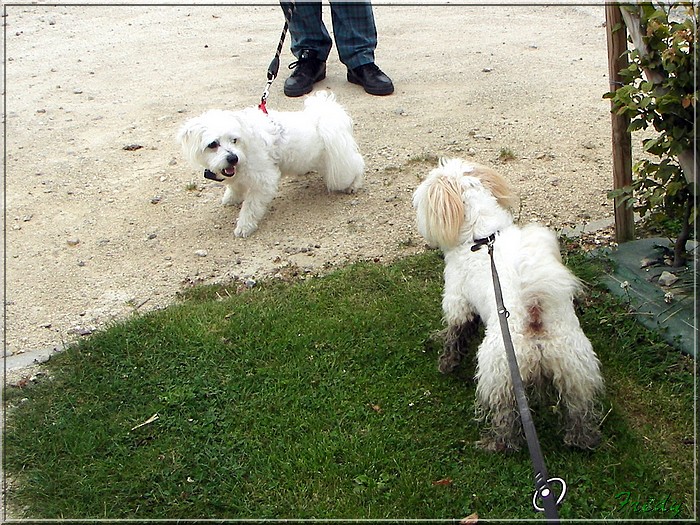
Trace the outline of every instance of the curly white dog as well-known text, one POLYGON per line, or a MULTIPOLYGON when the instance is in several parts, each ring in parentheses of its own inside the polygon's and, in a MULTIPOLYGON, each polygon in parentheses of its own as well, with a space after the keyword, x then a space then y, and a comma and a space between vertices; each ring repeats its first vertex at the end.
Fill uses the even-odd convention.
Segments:
POLYGON ((247 237, 255 231, 277 191, 281 174, 300 175, 314 170, 322 175, 329 191, 354 192, 362 186, 364 162, 353 136, 353 122, 332 93, 321 91, 306 98, 302 112, 280 112, 270 110, 268 115, 254 106, 240 111, 210 110, 185 122, 177 136, 185 156, 196 167, 205 168, 205 177, 225 183, 226 188, 222 201, 224 205, 242 204, 234 234, 239 237, 247 237))
POLYGON ((514 224, 510 209, 517 201, 505 179, 491 169, 457 159, 441 161, 415 191, 413 201, 417 214, 417 228, 430 245, 440 247, 445 257, 443 312, 447 327, 444 331, 444 351, 439 360, 440 372, 449 373, 458 366, 470 337, 477 335, 479 318, 485 323, 485 337, 478 348, 476 376, 477 415, 491 424, 479 443, 482 448, 495 451, 517 450, 522 442, 522 431, 497 312, 488 249, 478 249, 492 234, 494 257, 503 292, 504 304, 510 315, 508 322, 521 375, 525 385, 541 392, 549 385, 553 386, 566 410, 565 444, 582 448, 594 448, 600 441, 600 412, 598 400, 604 391, 599 362, 590 342, 581 329, 572 301, 581 287, 580 282, 562 263, 557 240, 553 232, 535 223, 520 227, 514 224))

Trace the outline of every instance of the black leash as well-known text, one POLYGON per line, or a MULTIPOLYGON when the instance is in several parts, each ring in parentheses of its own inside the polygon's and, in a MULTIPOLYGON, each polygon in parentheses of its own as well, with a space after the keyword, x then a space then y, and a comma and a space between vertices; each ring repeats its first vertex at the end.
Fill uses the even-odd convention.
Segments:
POLYGON ((538 511, 544 511, 548 523, 559 523, 557 506, 563 499, 566 493, 566 484, 562 478, 550 478, 547 472, 532 418, 529 408, 510 333, 507 320, 509 313, 504 306, 501 286, 494 260, 493 249, 496 235, 495 233, 486 238, 476 240, 471 248, 472 251, 477 251, 486 244, 489 253, 496 301, 501 329, 503 337, 515 394, 528 447, 533 467, 535 483, 535 492, 533 496, 533 507, 538 511), (557 499, 549 484, 556 481, 560 483, 562 488, 561 493, 557 499), (542 500, 543 508, 538 505, 538 499, 542 500))
POLYGON ((281 53, 294 9, 294 2, 286 2, 281 4, 284 13, 285 21, 278 45, 275 55, 268 68, 267 73, 267 82, 262 94, 261 101, 258 107, 262 111, 267 114, 266 102, 269 95, 269 90, 279 71, 280 58, 281 53))

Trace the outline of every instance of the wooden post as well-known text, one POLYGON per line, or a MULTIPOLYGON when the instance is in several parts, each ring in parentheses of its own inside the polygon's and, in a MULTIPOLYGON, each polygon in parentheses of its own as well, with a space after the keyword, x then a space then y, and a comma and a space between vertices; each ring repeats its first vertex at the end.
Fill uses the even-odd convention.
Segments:
MULTIPOLYGON (((614 92, 623 84, 619 72, 630 64, 626 56, 627 46, 627 33, 620 9, 619 4, 605 4, 610 91, 614 92), (614 32, 614 28, 620 24, 620 28, 614 32)), ((627 130, 629 123, 629 118, 613 114, 612 116, 613 189, 619 189, 632 183, 632 175, 631 135, 627 130)), ((615 236, 618 243, 632 240, 634 236, 634 225, 633 210, 620 202, 621 198, 615 198, 614 202, 615 222, 615 236)))

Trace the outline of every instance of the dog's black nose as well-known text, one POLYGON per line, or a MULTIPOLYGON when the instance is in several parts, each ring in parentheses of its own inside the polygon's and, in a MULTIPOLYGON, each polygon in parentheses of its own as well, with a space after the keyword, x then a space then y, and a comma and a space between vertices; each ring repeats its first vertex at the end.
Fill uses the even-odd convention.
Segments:
POLYGON ((239 159, 238 159, 237 155, 233 154, 234 153, 229 153, 226 158, 226 160, 230 165, 234 165, 237 164, 239 159))

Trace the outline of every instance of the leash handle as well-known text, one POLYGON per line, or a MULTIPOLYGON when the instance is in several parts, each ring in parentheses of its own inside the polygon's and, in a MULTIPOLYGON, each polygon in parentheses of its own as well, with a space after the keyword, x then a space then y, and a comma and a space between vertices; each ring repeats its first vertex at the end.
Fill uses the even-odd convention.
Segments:
POLYGON ((561 492, 556 499, 555 505, 558 506, 564 498, 566 494, 567 490, 567 486, 565 481, 562 478, 554 477, 547 480, 547 485, 543 486, 541 490, 536 490, 533 496, 532 502, 533 506, 537 511, 541 512, 547 510, 544 508, 539 506, 537 502, 538 497, 543 499, 551 495, 551 489, 548 485, 552 482, 558 482, 561 486, 561 492))
POLYGON ((501 286, 494 259, 493 247, 495 240, 495 233, 476 246, 480 247, 486 244, 490 258, 494 289, 498 314, 515 395, 528 447, 535 476, 535 492, 533 496, 533 507, 538 511, 544 510, 545 516, 549 523, 559 523, 557 506, 564 498, 566 491, 566 483, 560 478, 551 478, 552 481, 560 479, 563 489, 559 497, 555 499, 554 493, 549 485, 550 480, 547 472, 530 410, 528 404, 507 321, 509 314, 504 305, 501 286), (539 507, 536 503, 538 498, 542 500, 543 508, 539 507))

